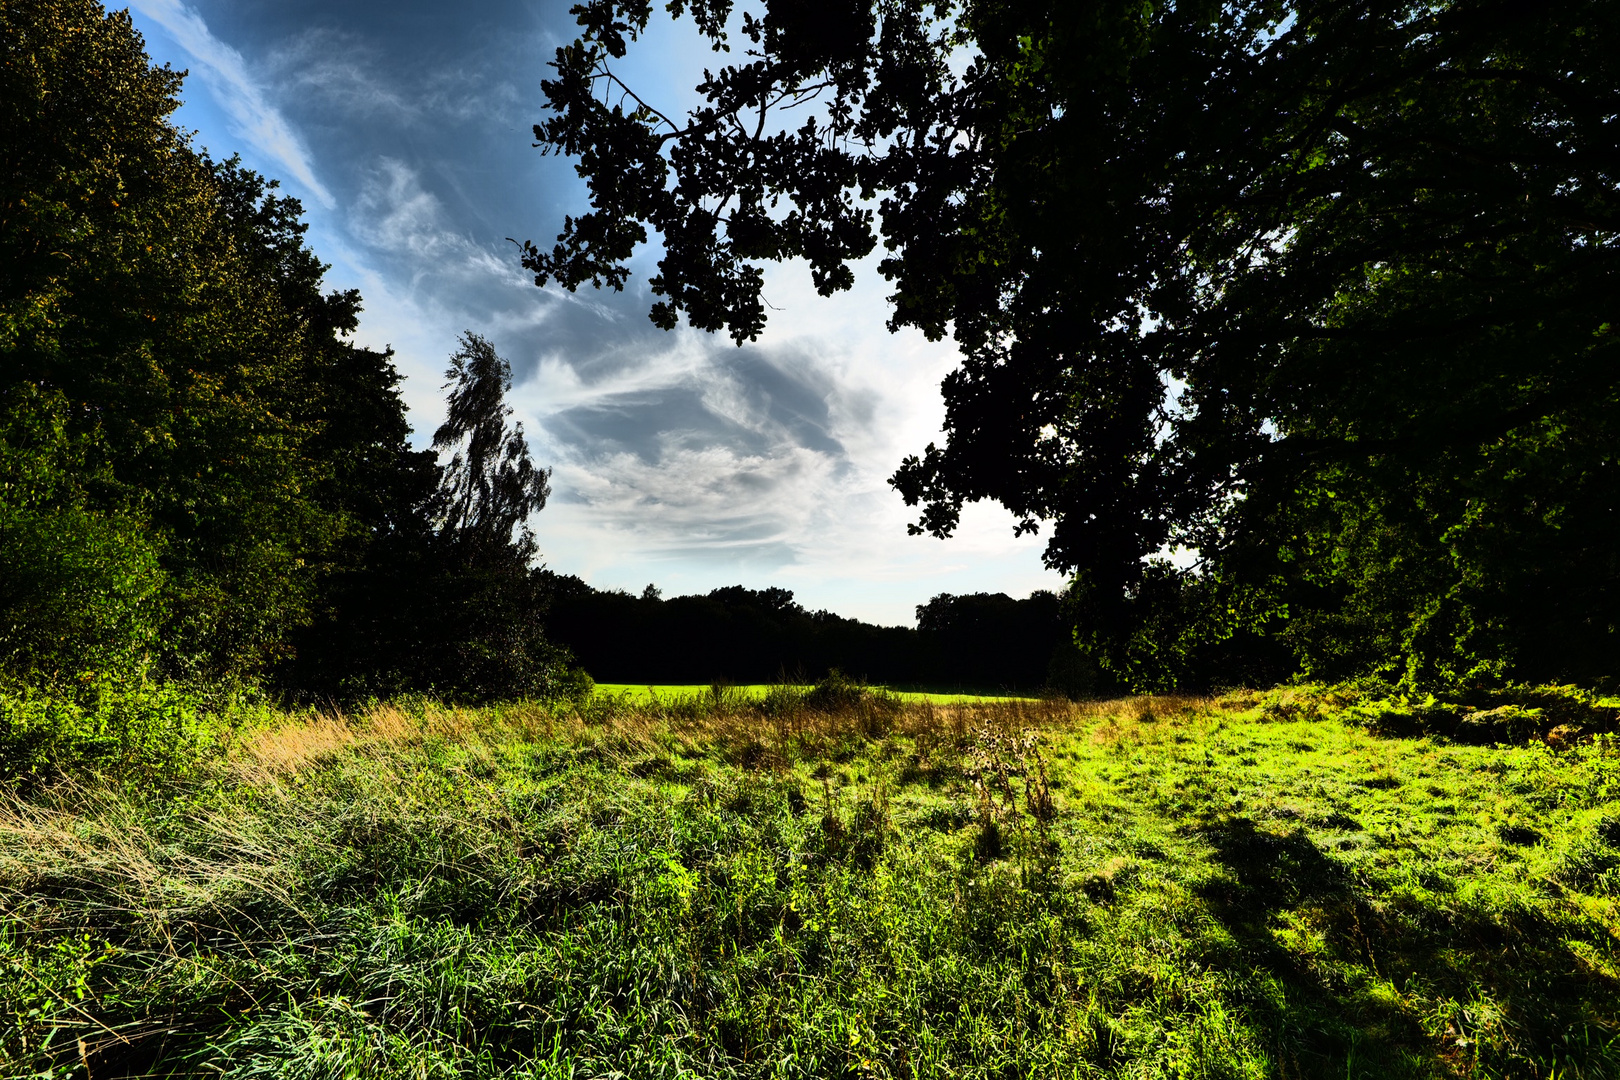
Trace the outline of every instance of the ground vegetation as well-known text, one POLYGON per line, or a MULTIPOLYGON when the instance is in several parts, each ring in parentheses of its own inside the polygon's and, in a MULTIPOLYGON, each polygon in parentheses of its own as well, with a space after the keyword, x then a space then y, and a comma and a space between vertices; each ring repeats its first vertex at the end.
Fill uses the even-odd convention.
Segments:
POLYGON ((1077 705, 1052 701, 904 702, 846 681, 746 696, 721 688, 634 704, 606 695, 584 704, 451 708, 409 699, 344 714, 240 709, 195 732, 182 761, 141 750, 23 788, 0 807, 0 1071, 7 1075, 181 1075, 704 1076, 1603 1077, 1620 1068, 1620 821, 1615 818, 1615 707, 1553 687, 1473 706, 1305 688, 1211 698, 1156 696, 1077 705))

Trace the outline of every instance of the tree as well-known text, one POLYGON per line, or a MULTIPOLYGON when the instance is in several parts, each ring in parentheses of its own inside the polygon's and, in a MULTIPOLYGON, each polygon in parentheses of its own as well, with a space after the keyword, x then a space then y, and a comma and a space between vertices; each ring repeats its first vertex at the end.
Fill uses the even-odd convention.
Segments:
POLYGON ((345 338, 357 325, 359 294, 321 290, 325 267, 304 245, 300 205, 233 161, 211 162, 170 122, 182 74, 152 67, 126 12, 107 14, 95 0, 17 0, 0 6, 0 138, 6 157, 0 176, 0 541, 9 577, 0 594, 0 651, 13 670, 73 676, 83 667, 150 663, 170 674, 252 678, 289 655, 291 635, 330 606, 330 585, 363 564, 373 540, 398 516, 421 464, 411 453, 391 355, 359 348, 345 338))
POLYGON ((298 637, 298 659, 281 673, 281 683, 302 695, 347 700, 407 692, 429 692, 458 701, 551 696, 573 692, 569 653, 548 641, 544 624, 552 576, 532 565, 538 549, 527 519, 543 508, 549 494, 549 471, 533 465, 521 425, 510 423, 510 367, 487 339, 468 331, 446 369, 447 417, 435 434, 432 449, 413 459, 414 468, 380 504, 393 513, 376 528, 364 562, 337 583, 328 615, 298 637), (440 452, 451 456, 442 467, 434 460, 440 452))
POLYGON ((948 536, 965 501, 997 499, 1030 531, 1049 523, 1048 565, 1076 574, 1080 612, 1102 641, 1098 656, 1125 675, 1117 644, 1141 623, 1150 556, 1173 544, 1197 549, 1220 635, 1233 633, 1233 612, 1266 609, 1311 672, 1387 671, 1419 684, 1513 677, 1592 678, 1620 661, 1620 564, 1611 538, 1620 506, 1616 284, 1620 263, 1620 165, 1613 132, 1620 105, 1620 7, 1597 0, 1535 5, 1509 0, 1240 0, 1236 3, 1015 0, 851 0, 829 5, 671 0, 717 51, 744 54, 702 79, 702 105, 677 118, 638 97, 614 69, 652 17, 649 0, 588 0, 575 8, 582 36, 556 53, 540 145, 578 157, 593 208, 567 221, 552 249, 523 248, 537 284, 624 286, 629 255, 654 232, 662 244, 652 318, 752 338, 764 326, 761 262, 803 257, 823 294, 852 285, 851 264, 884 243, 880 271, 893 284, 891 325, 956 337, 964 359, 944 383, 947 441, 903 462, 891 482, 921 514, 913 529, 948 536), (1363 629, 1355 657, 1334 640, 1347 619, 1363 629))
POLYGON ((412 684, 457 698, 540 697, 566 692, 570 656, 547 639, 544 622, 548 597, 540 571, 532 565, 538 549, 527 519, 544 507, 549 494, 549 471, 533 465, 521 425, 509 422, 513 411, 504 398, 511 386, 511 368, 487 339, 468 331, 446 371, 447 418, 434 435, 434 450, 452 453, 427 508, 435 530, 422 574, 408 586, 416 592, 411 646, 392 650, 413 665, 412 684))
POLYGON ((521 424, 507 425, 513 411, 504 400, 511 386, 510 366, 485 338, 467 331, 450 362, 445 387, 449 391, 446 420, 434 434, 433 449, 453 455, 443 474, 434 509, 442 533, 458 545, 510 555, 526 564, 535 552, 535 542, 526 520, 544 507, 549 494, 549 471, 533 466, 521 424))
MULTIPOLYGON (((1060 600, 1053 592, 1041 590, 1020 601, 1001 593, 957 595, 939 594, 915 609, 919 636, 940 679, 963 687, 1039 689, 1051 677, 1054 660, 1067 659, 1070 634, 1060 618, 1060 600)), ((1072 677, 1060 690, 1076 690, 1072 677)))

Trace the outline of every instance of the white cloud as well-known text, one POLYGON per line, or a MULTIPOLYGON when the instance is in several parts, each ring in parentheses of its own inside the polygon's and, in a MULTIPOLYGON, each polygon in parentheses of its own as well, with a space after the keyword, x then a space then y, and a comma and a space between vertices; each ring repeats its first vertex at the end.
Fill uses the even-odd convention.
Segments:
POLYGON ((247 142, 267 158, 278 163, 325 208, 332 209, 336 201, 315 174, 306 147, 249 72, 243 54, 215 37, 199 14, 180 0, 130 0, 130 7, 163 28, 199 64, 197 73, 232 123, 233 133, 247 142))
POLYGON ((408 98, 376 76, 374 52, 365 41, 353 35, 311 28, 271 53, 269 67, 277 73, 286 85, 296 87, 302 95, 316 95, 329 106, 366 121, 384 120, 399 123, 419 123, 423 111, 418 101, 408 98))
MULTIPOLYGON (((511 398, 540 463, 555 466, 553 503, 533 521, 550 565, 604 587, 640 588, 651 579, 672 595, 734 584, 787 586, 808 606, 888 623, 909 622, 914 605, 939 592, 1004 591, 1018 595, 1059 582, 1038 560, 1044 537, 1012 538, 1010 514, 990 504, 969 507, 950 542, 906 535, 910 511, 886 482, 902 457, 941 437, 940 379, 957 363, 954 345, 885 332, 887 286, 867 261, 854 291, 827 300, 815 294, 803 264, 767 268, 766 295, 775 309, 761 342, 738 351, 727 339, 682 328, 664 335, 646 321, 645 279, 658 252, 643 251, 628 295, 536 289, 501 236, 544 233, 580 200, 566 169, 535 171, 528 205, 490 178, 516 160, 490 150, 502 139, 525 145, 529 106, 513 87, 532 86, 533 71, 483 40, 457 50, 420 49, 403 65, 392 38, 370 34, 362 18, 286 16, 278 39, 239 42, 247 57, 216 39, 195 9, 204 0, 132 0, 175 60, 182 50, 219 107, 197 116, 211 142, 273 159, 328 209, 311 213, 310 245, 333 266, 329 287, 359 287, 366 301, 358 341, 394 345, 419 443, 443 417, 442 371, 462 329, 484 332, 513 363, 518 379, 511 398), (312 140, 325 176, 345 185, 342 207, 333 207, 300 134, 312 140), (271 103, 296 101, 319 125, 296 132, 271 103)), ((690 96, 681 55, 661 74, 678 105, 690 96)))
POLYGON ((567 484, 573 497, 587 503, 601 526, 622 533, 637 533, 640 545, 654 552, 688 552, 700 546, 734 550, 797 547, 834 481, 837 464, 829 455, 802 447, 782 446, 762 454, 746 454, 721 446, 689 447, 680 445, 679 433, 667 433, 665 451, 650 462, 628 452, 594 460, 586 467, 571 464, 558 468, 558 479, 567 484))
MULTIPOLYGON (((483 65, 471 66, 461 58, 423 70, 413 67, 403 72, 362 36, 328 27, 308 27, 271 51, 265 63, 284 86, 322 101, 324 113, 339 112, 356 122, 419 125, 436 122, 479 123, 522 121, 525 117, 523 97, 514 83, 491 72, 487 57, 483 65)), ((504 41, 496 47, 513 45, 504 41)))

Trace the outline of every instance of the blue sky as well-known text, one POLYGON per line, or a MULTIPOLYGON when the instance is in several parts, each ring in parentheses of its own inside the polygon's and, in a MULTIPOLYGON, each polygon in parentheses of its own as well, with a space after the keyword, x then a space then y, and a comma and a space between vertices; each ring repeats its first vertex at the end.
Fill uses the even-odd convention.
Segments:
MULTIPOLYGON (((804 605, 889 624, 912 623, 914 606, 941 592, 1004 591, 1016 596, 1062 583, 1040 565, 1041 537, 1013 538, 1011 516, 991 504, 969 507, 957 536, 947 541, 905 535, 910 513, 884 481, 903 457, 940 438, 939 381, 956 362, 952 345, 885 331, 885 284, 868 265, 851 293, 828 300, 817 297, 801 264, 768 269, 766 296, 776 310, 762 339, 746 347, 688 329, 661 333, 647 320, 649 259, 625 294, 536 289, 506 237, 550 243, 565 214, 585 209, 583 188, 569 162, 532 149, 531 125, 542 118, 540 82, 556 46, 573 37, 568 0, 495 0, 455 5, 425 0, 134 0, 130 11, 155 61, 190 71, 177 120, 216 158, 235 153, 303 201, 311 224, 309 243, 331 268, 328 285, 359 288, 366 299, 359 340, 394 347, 419 441, 442 416, 441 374, 462 330, 483 332, 514 367, 513 401, 538 461, 554 468, 552 502, 532 521, 547 565, 605 588, 658 584, 668 596, 733 584, 790 587, 804 605)), ((622 68, 630 81, 665 103, 683 103, 710 54, 684 25, 660 25, 622 68)))

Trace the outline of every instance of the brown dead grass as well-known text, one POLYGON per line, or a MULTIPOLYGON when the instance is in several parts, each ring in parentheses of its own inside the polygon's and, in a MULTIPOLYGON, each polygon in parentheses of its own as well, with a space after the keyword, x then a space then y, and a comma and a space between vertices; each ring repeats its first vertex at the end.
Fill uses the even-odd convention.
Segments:
POLYGON ((42 893, 83 898, 129 913, 159 940, 167 939, 202 913, 231 908, 235 897, 268 896, 291 906, 292 873, 283 860, 284 842, 243 809, 215 809, 197 819, 193 842, 180 848, 153 834, 138 804, 119 799, 112 792, 65 780, 27 802, 8 793, 0 802, 0 909, 18 910, 17 898, 42 893))
POLYGON ((353 716, 337 713, 299 715, 279 725, 254 732, 240 742, 230 758, 230 766, 240 780, 253 784, 272 780, 323 764, 348 751, 377 752, 418 746, 431 739, 457 744, 540 738, 578 725, 554 716, 542 706, 514 706, 495 711, 431 705, 413 712, 391 704, 380 704, 353 716))
POLYGON ((305 716, 275 728, 259 731, 242 743, 233 763, 242 778, 251 782, 295 772, 326 760, 353 745, 358 735, 340 714, 305 716))
POLYGON ((1032 729, 1097 727, 1094 738, 1115 742, 1129 725, 1150 724, 1204 714, 1215 704, 1208 698, 1184 695, 1160 695, 1074 703, 1058 699, 997 699, 938 704, 926 701, 907 703, 895 710, 870 704, 831 713, 800 709, 788 715, 763 716, 756 704, 743 698, 700 713, 674 713, 656 706, 582 713, 577 710, 554 711, 541 704, 478 709, 431 705, 408 710, 386 703, 352 716, 337 713, 299 716, 243 739, 229 761, 238 779, 249 784, 273 782, 353 751, 379 757, 432 740, 467 746, 487 746, 557 737, 591 738, 609 757, 630 759, 675 741, 718 742, 750 754, 764 764, 790 761, 789 742, 809 749, 855 733, 877 737, 893 733, 926 740, 964 739, 977 730, 1016 732, 1032 729))
POLYGON ((1236 706, 1226 700, 1197 695, 1167 694, 1163 695, 1145 695, 1087 703, 1083 715, 1094 724, 1089 737, 1098 745, 1112 746, 1126 742, 1151 743, 1174 737, 1187 723, 1200 725, 1219 718, 1220 713, 1233 711, 1236 706))

